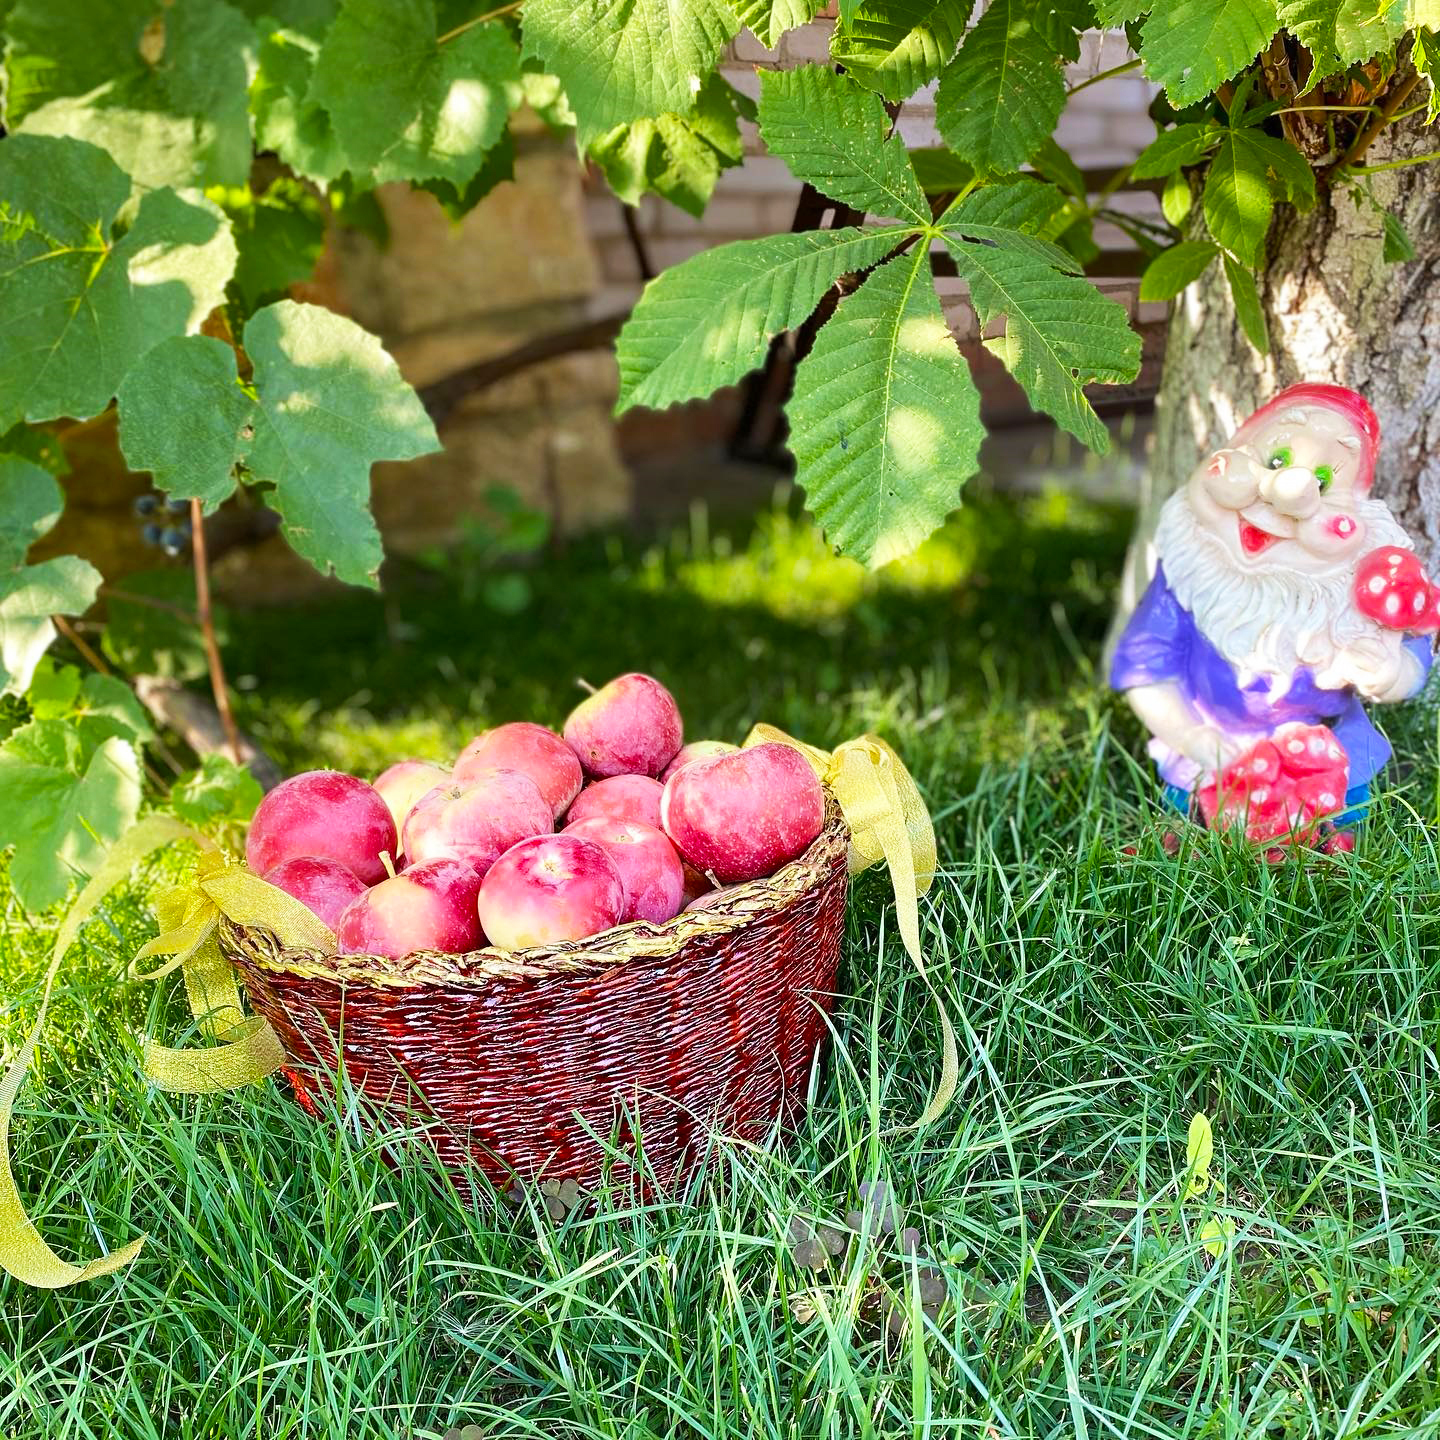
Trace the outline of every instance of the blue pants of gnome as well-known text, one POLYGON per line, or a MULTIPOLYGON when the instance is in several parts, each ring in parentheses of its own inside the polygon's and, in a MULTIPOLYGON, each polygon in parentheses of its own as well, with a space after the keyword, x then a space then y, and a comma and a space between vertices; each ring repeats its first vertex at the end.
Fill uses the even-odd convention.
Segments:
MULTIPOLYGON (((1371 796, 1371 785, 1367 782, 1348 789, 1345 797, 1346 809, 1331 819, 1331 823, 1340 828, 1350 828, 1362 822, 1366 816, 1371 796)), ((1162 787, 1166 804, 1181 815, 1188 818, 1191 810, 1191 791, 1166 783, 1162 787)))

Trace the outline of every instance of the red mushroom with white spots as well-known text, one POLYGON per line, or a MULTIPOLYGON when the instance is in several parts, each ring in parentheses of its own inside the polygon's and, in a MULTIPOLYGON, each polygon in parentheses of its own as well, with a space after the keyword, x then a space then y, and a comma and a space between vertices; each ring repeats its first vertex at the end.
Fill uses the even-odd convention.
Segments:
POLYGON ((1420 562, 1412 552, 1389 545, 1370 552, 1357 565, 1353 593, 1356 606, 1364 615, 1388 629, 1419 633, 1432 633, 1440 622, 1440 592, 1429 580, 1420 562))

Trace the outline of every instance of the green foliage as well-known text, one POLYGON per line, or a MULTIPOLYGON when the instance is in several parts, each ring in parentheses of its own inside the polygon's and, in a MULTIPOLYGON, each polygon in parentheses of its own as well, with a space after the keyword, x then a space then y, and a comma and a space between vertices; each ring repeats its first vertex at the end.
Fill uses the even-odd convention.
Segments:
POLYGON ((771 338, 802 323, 838 277, 875 264, 910 232, 898 227, 869 231, 847 228, 745 240, 705 251, 665 271, 649 284, 616 342, 621 381, 618 411, 638 404, 657 408, 710 393, 713 389, 735 382, 762 362, 771 338))
POLYGON ((794 393, 787 407, 799 482, 830 543, 866 564, 880 565, 912 552, 959 503, 961 484, 975 472, 982 432, 977 389, 948 329, 929 275, 925 249, 917 245, 909 254, 890 259, 853 294, 842 300, 796 373, 794 393))
POLYGON ((169 803, 180 819, 202 831, 210 831, 248 822, 264 795, 258 783, 250 772, 223 755, 212 753, 204 757, 200 767, 177 778, 170 790, 169 803))
POLYGON ((936 123, 946 142, 981 173, 1004 174, 1018 170, 1053 132, 1065 102, 1065 84, 1057 51, 1046 34, 1033 0, 993 0, 941 77, 936 102, 936 123))
POLYGON ((538 56, 563 85, 577 117, 578 136, 583 147, 604 133, 638 118, 689 111, 703 78, 713 70, 723 48, 739 27, 739 18, 724 0, 697 0, 683 4, 662 0, 527 0, 524 16, 525 51, 538 56))
POLYGON ((1201 100, 1255 59, 1269 44, 1279 24, 1274 0, 1172 0, 1155 6, 1143 26, 1140 52, 1149 77, 1164 86, 1171 103, 1179 108, 1201 100))
POLYGON ((250 169, 251 144, 247 111, 248 53, 254 49, 254 32, 244 15, 221 0, 188 0, 164 9, 146 0, 109 0, 99 7, 84 0, 18 0, 8 18, 6 125, 23 133, 73 137, 101 146, 140 186, 198 187, 242 184, 250 169))
POLYGON ((761 134, 770 152, 783 159, 794 175, 833 199, 878 216, 898 218, 919 225, 929 224, 931 213, 898 135, 888 137, 891 124, 880 99, 827 68, 807 65, 792 71, 764 71, 759 115, 761 134))
POLYGON ((504 129, 509 109, 519 102, 519 51, 507 30, 495 25, 471 26, 440 39, 434 0, 348 0, 329 29, 316 58, 309 96, 326 108, 345 169, 372 175, 375 181, 444 179, 463 191, 504 129))
POLYGON ((325 208, 320 198, 298 180, 281 176, 258 193, 249 186, 213 188, 208 194, 227 215, 238 254, 226 294, 241 317, 246 317, 264 304, 284 296, 292 285, 308 280, 320 258, 325 236, 325 208))
POLYGON ((1130 328, 1123 308, 1097 291, 1073 271, 1075 262, 1054 247, 1038 248, 1033 232, 1054 202, 1046 187, 1019 183, 1002 191, 982 190, 953 207, 941 220, 949 228, 948 244, 960 274, 970 282, 972 300, 983 327, 1005 316, 1005 334, 985 342, 1025 390, 1032 403, 1097 452, 1108 448, 1108 435, 1082 390, 1089 383, 1120 383, 1134 378, 1140 363, 1139 338, 1130 328), (997 220, 1008 215, 1018 233, 1007 237, 997 220))
POLYGON ((972 0, 894 0, 890 3, 860 4, 848 21, 840 24, 833 38, 830 53, 854 80, 898 104, 938 77, 963 37, 972 0))
POLYGON ((1391 48, 1407 29, 1404 0, 1383 4, 1376 0, 1302 0, 1280 0, 1278 21, 1311 52, 1313 68, 1305 89, 1306 93, 1326 78, 1391 48))
MULTIPOLYGON (((202 637, 195 620, 196 596, 193 573, 187 569, 164 569, 132 573, 108 592, 102 648, 107 658, 127 673, 190 681, 203 677, 208 670, 202 637)), ((226 611, 215 606, 214 617, 218 639, 223 646, 227 637, 226 611)))
POLYGON ((30 684, 35 668, 56 634, 51 616, 80 614, 93 602, 102 577, 89 563, 75 556, 60 556, 33 564, 25 564, 28 547, 50 530, 63 509, 63 497, 56 479, 45 469, 18 455, 0 453, 0 695, 23 692, 30 684))
POLYGON ((1142 278, 1139 295, 1142 301, 1162 301, 1172 299, 1206 271, 1220 252, 1217 246, 1207 241, 1183 241, 1161 252, 1149 263, 1142 278))
POLYGON ((809 21, 822 6, 824 0, 738 0, 736 11, 742 25, 751 30, 764 45, 773 48, 784 33, 809 21))
POLYGON ((0 324, 7 341, 0 353, 0 430, 20 420, 41 421, 65 416, 90 417, 105 408, 135 357, 166 336, 192 333, 221 300, 237 254, 227 221, 214 204, 164 188, 144 194, 127 230, 116 221, 130 194, 130 180, 103 150, 78 140, 21 134, 0 143, 0 202, 6 222, 0 236, 0 324))
POLYGON ((14 846, 9 867, 11 883, 21 904, 33 912, 45 909, 63 899, 73 880, 90 874, 105 852, 134 821, 140 805, 140 767, 134 744, 116 733, 98 739, 104 726, 83 727, 58 718, 34 719, 14 731, 0 747, 0 849, 14 846))
POLYGON ((704 83, 691 110, 684 115, 666 114, 620 126, 593 142, 588 154, 600 166, 612 191, 627 204, 635 204, 649 190, 696 217, 703 214, 723 169, 740 163, 743 157, 739 118, 754 119, 754 104, 716 74, 704 83))

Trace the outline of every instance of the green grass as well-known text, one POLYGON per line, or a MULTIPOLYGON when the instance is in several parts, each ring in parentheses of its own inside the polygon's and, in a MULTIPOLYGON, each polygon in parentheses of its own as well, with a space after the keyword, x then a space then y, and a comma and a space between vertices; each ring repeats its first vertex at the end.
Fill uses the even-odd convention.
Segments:
MULTIPOLYGON (((1045 500, 976 504, 900 575, 865 580, 778 511, 746 547, 691 536, 648 553, 595 544, 539 567, 532 610, 513 620, 455 607, 439 585, 307 612, 237 617, 231 660, 256 681, 243 716, 292 766, 320 759, 368 768, 411 749, 444 756, 478 721, 565 712, 577 668, 595 679, 640 664, 671 680, 697 732, 732 735, 761 717, 820 741, 879 727, 911 758, 938 821, 943 871, 923 910, 930 965, 960 1032, 963 1086, 948 1115, 924 1133, 907 1132, 937 1074, 938 1024, 894 933, 881 876, 861 877, 849 912, 845 1000, 807 1119, 787 1144, 718 1148, 712 1173, 685 1193, 639 1208, 617 1193, 557 1224, 542 1211, 481 1208, 457 1197, 418 1144, 369 1130, 353 1096, 316 1124, 269 1085, 227 1098, 171 1098, 138 1079, 135 1033, 184 1033, 178 999, 116 984, 121 963, 151 929, 140 887, 117 897, 71 958, 37 1081, 24 1092, 14 1147, 22 1183, 54 1244, 70 1254, 147 1231, 151 1243, 127 1273, 52 1296, 0 1281, 0 1436, 435 1436, 465 1424, 497 1437, 1067 1436, 1426 1436, 1440 1433, 1440 1023, 1440 923, 1434 711, 1422 704, 1389 715, 1402 762, 1354 857, 1269 868, 1204 834, 1167 855, 1135 727, 1095 686, 1093 672, 1125 517, 1045 500), (857 1238, 827 1270, 796 1265, 791 1222, 843 1217, 869 1178, 883 1178, 943 1279, 947 1302, 934 1320, 919 1315, 917 1272, 891 1236, 857 1238), (1196 1109, 1212 1117, 1217 1186, 1185 1199, 1185 1130, 1196 1109), (1217 1261, 1200 1242, 1213 1217, 1236 1232, 1217 1261), (887 1303, 921 1319, 887 1334, 887 1303)), ((0 922, 3 1034, 12 1042, 32 1019, 49 924, 28 925, 10 903, 0 922)))

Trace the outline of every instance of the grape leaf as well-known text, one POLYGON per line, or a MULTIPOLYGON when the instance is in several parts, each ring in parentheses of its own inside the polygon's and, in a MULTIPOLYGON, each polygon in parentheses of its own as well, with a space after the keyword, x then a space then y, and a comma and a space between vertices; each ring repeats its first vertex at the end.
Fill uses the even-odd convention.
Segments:
POLYGON ((769 151, 783 159, 794 175, 833 199, 880 216, 896 216, 924 226, 932 217, 899 135, 887 136, 892 124, 879 97, 823 66, 805 66, 792 71, 763 71, 759 119, 761 134, 769 151))
POLYGON ((704 251, 666 270, 649 283, 616 341, 621 380, 617 414, 637 404, 657 408, 705 395, 735 381, 762 363, 772 337, 803 322, 838 277, 878 263, 910 230, 902 228, 867 230, 845 228, 748 239, 704 251))
POLYGON ((887 3, 860 4, 851 23, 837 27, 831 45, 832 56, 860 84, 894 102, 902 101, 938 77, 964 35, 973 0, 891 0, 887 3))
POLYGON ((179 777, 171 788, 170 803, 180 819, 197 828, 212 829, 222 825, 248 822, 263 797, 260 785, 248 770, 221 754, 212 753, 204 756, 200 767, 179 777))
MULTIPOLYGON (((1425 117, 1425 124, 1433 124, 1440 116, 1440 37, 1433 33, 1430 27, 1421 25, 1417 20, 1412 19, 1411 24, 1414 31, 1411 59, 1417 73, 1426 79, 1429 85, 1429 94, 1425 117)), ((1435 29, 1440 30, 1440 14, 1433 17, 1435 29)), ((1431 10, 1436 8, 1432 0, 1431 10)))
POLYGON ((798 478, 810 509, 835 547, 866 564, 877 567, 912 552, 959 504, 962 484, 975 472, 983 428, 979 420, 979 392, 947 326, 931 279, 927 247, 917 246, 909 254, 888 260, 853 294, 843 299, 797 370, 793 395, 786 408, 798 478))
POLYGON ((62 720, 68 722, 78 736, 85 761, 104 740, 114 737, 141 743, 154 739, 154 730, 129 685, 114 676, 96 673, 82 674, 74 664, 57 665, 48 657, 38 664, 25 698, 36 720, 62 720))
MULTIPOLYGON (((107 619, 101 642, 104 655, 128 672, 186 681, 202 678, 207 672, 207 658, 197 620, 193 570, 174 568, 131 573, 107 593, 107 619)), ((228 640, 228 612, 221 606, 213 606, 213 617, 222 651, 228 640)))
POLYGON ((1065 103, 1066 88, 1059 58, 1023 0, 993 0, 941 77, 936 99, 936 124, 945 140, 981 173, 1010 173, 1025 164, 1053 132, 1065 103))
POLYGON ((316 61, 310 95, 328 110, 335 136, 352 172, 372 172, 376 181, 443 179, 464 189, 504 130, 511 102, 519 104, 519 52, 507 29, 499 23, 473 25, 438 43, 434 0, 348 0, 325 36, 316 61))
POLYGON ((234 352, 229 345, 208 336, 173 337, 150 349, 131 370, 119 388, 119 442, 128 467, 135 472, 150 471, 158 488, 177 498, 199 499, 207 513, 214 511, 236 488, 235 466, 248 448, 247 430, 252 424, 255 404, 239 383, 234 352))
POLYGON ((1169 175, 1186 166, 1198 164, 1223 137, 1223 128, 1212 124, 1186 123, 1160 132, 1152 143, 1137 158, 1130 172, 1135 179, 1156 178, 1169 175))
POLYGON ((338 179, 346 170, 346 158, 327 110, 311 97, 311 86, 321 42, 303 31, 282 28, 269 33, 262 39, 251 94, 256 148, 275 151, 296 173, 322 186, 338 179))
POLYGON ((24 563, 29 546, 51 529, 63 511, 63 495, 53 475, 19 455, 0 455, 0 694, 23 693, 30 684, 36 666, 55 637, 53 614, 79 615, 93 603, 102 577, 89 563, 74 556, 59 556, 30 566, 24 563))
POLYGON ((128 179, 103 150, 74 139, 16 135, 0 143, 0 323, 7 341, 0 353, 0 431, 19 419, 88 418, 105 408, 130 366, 147 348, 170 335, 193 332, 221 300, 237 254, 224 214, 210 202, 160 189, 144 195, 132 227, 121 236, 113 226, 130 188, 128 179))
POLYGON ((281 176, 259 194, 248 185, 211 190, 210 197, 219 204, 229 220, 239 256, 228 292, 233 303, 247 316, 263 304, 284 296, 291 286, 311 278, 318 263, 325 239, 325 209, 311 190, 296 179, 281 176))
POLYGON ((1263 354, 1269 351, 1268 327, 1254 277, 1251 272, 1235 261, 1233 257, 1226 255, 1222 259, 1240 324, 1254 347, 1263 354))
POLYGON ((136 819, 141 796, 139 760, 132 745, 121 738, 108 738, 82 763, 80 739, 73 727, 59 721, 31 721, 0 746, 0 848, 13 847, 8 876, 19 902, 29 912, 44 910, 64 898, 74 880, 92 873, 106 852, 136 819))
POLYGON ((1033 405, 1052 416, 1061 426, 1100 454, 1108 450, 1108 433, 1082 391, 1088 382, 1121 383, 1133 380, 1140 367, 1140 339, 1130 327, 1123 307, 1103 296, 1083 277, 1061 273, 1017 244, 962 244, 949 240, 959 273, 970 282, 972 300, 983 328, 1005 317, 1005 335, 984 342, 1022 386, 1033 405))
POLYGON ((434 179, 419 182, 417 187, 435 196, 445 214, 453 222, 458 223, 501 183, 514 179, 515 145, 508 129, 487 153, 480 167, 464 187, 460 189, 448 180, 434 179))
POLYGON ((561 81, 577 118, 578 138, 583 149, 598 136, 632 120, 686 112, 741 21, 725 0, 572 0, 526 0, 523 29, 526 54, 536 55, 561 81))
POLYGON ((1408 28, 1404 0, 1383 4, 1376 0, 1280 0, 1279 22, 1311 51, 1313 68, 1303 93, 1307 93, 1321 81, 1390 48, 1408 28))
POLYGON ((1180 109, 1210 95, 1220 84, 1234 76, 1268 46, 1279 24, 1275 0, 1163 0, 1150 14, 1142 29, 1141 55, 1149 78, 1164 86, 1171 104, 1180 109))
POLYGON ((740 0, 735 7, 741 23, 747 28, 768 48, 774 49, 782 34, 809 22, 823 5, 824 0, 740 0))
POLYGON ((370 467, 375 460, 406 460, 441 449, 430 419, 378 339, 348 319, 323 308, 285 300, 258 311, 244 327, 244 347, 253 364, 253 386, 258 399, 253 440, 245 461, 254 479, 275 485, 272 503, 281 516, 290 546, 323 574, 331 572, 351 583, 377 585, 382 543, 369 511, 370 467))
POLYGON ((19 0, 11 24, 11 54, 20 53, 23 92, 17 108, 25 113, 20 133, 69 136, 102 146, 141 187, 194 187, 242 183, 252 163, 247 94, 255 44, 254 30, 242 14, 221 0, 189 0, 166 9, 144 0, 116 0, 98 8, 87 0, 19 0), (96 11, 106 12, 105 33, 126 32, 130 42, 108 52, 95 49, 96 11), (93 59, 97 54, 105 60, 103 72, 97 74, 93 59), (86 35, 86 45, 75 44, 76 34, 86 35))
POLYGON ((112 0, 97 6, 86 0, 14 0, 5 23, 5 78, 4 115, 6 128, 14 131, 31 111, 53 99, 85 93, 104 84, 114 73, 117 61, 139 60, 146 30, 155 8, 148 0, 112 0), (76 44, 77 35, 85 36, 85 44, 76 44))
POLYGON ((1142 301, 1166 301, 1178 294, 1207 270, 1219 252, 1217 246, 1205 241, 1183 241, 1162 251, 1151 260, 1142 275, 1139 296, 1142 301))

